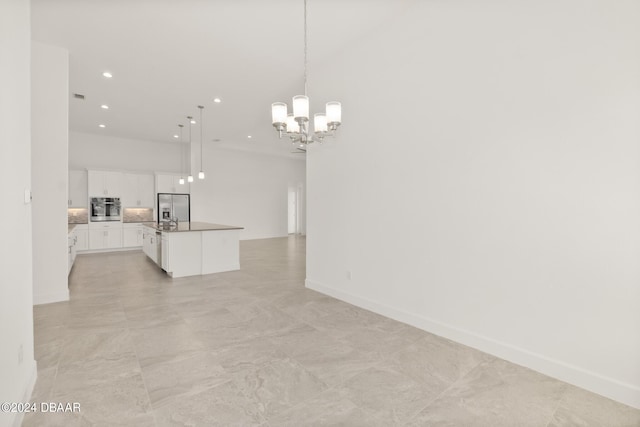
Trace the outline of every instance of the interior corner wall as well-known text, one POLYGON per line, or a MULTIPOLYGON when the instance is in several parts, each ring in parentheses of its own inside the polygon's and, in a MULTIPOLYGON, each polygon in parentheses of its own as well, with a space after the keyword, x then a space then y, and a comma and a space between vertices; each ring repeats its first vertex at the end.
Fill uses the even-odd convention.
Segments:
POLYGON ((204 154, 206 179, 202 181, 195 179, 191 186, 192 208, 192 220, 241 226, 245 228, 240 234, 240 239, 245 240, 288 236, 288 190, 290 186, 301 186, 304 190, 306 183, 304 159, 292 159, 284 156, 263 154, 204 146, 204 154))
POLYGON ((68 231, 66 225, 67 221, 68 179, 68 110, 69 88, 69 52, 59 47, 32 42, 31 71, 31 135, 32 139, 31 166, 33 201, 32 223, 33 235, 33 295, 34 305, 69 300, 68 281, 68 231))
POLYGON ((343 101, 343 124, 334 143, 312 148, 307 155, 307 286, 547 374, 640 409, 640 199, 640 19, 639 1, 574 0, 525 2, 452 0, 410 2, 406 13, 313 71, 310 96, 343 101))
MULTIPOLYGON (((33 346, 32 275, 31 205, 25 202, 25 193, 31 189, 30 132, 30 1, 24 0, 0 1, 0 175, 2 188, 3 206, 0 227, 2 242, 0 246, 0 269, 2 276, 0 287, 0 334, 2 341, 0 356, 0 402, 27 402, 30 398, 37 372, 33 346)), ((0 427, 19 425, 22 418, 20 414, 0 412, 0 427)))

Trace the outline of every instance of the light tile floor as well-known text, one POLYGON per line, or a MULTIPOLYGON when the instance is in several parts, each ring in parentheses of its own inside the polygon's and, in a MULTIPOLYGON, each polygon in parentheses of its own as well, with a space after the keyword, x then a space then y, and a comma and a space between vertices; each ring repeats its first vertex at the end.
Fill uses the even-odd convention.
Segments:
POLYGON ((639 411, 494 357, 328 297, 305 288, 305 238, 290 237, 241 242, 241 271, 172 280, 139 251, 78 256, 70 278, 71 301, 40 306, 34 308, 36 356, 39 376, 33 396, 33 402, 80 402, 80 414, 28 414, 23 426, 218 426, 314 426, 318 425, 367 426, 640 426, 639 411))

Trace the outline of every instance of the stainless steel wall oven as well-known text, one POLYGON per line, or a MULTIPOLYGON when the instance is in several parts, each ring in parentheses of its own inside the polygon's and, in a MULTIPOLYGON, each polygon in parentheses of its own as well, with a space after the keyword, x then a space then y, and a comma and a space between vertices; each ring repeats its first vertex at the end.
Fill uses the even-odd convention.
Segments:
POLYGON ((121 221, 121 205, 120 198, 102 197, 91 197, 90 219, 92 222, 109 221, 121 221))

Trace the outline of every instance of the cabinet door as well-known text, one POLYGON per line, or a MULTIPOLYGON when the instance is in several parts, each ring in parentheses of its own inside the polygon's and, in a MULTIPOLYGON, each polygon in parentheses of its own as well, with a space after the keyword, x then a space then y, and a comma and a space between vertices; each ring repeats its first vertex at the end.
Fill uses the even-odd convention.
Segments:
POLYGON ((122 228, 116 228, 112 229, 106 230, 107 247, 111 249, 116 248, 123 248, 122 236, 123 238, 123 232, 122 228))
POLYGON ((173 193, 175 188, 173 181, 173 176, 171 175, 158 174, 156 177, 156 193, 173 193))
POLYGON ((130 208, 139 206, 138 187, 138 175, 136 174, 124 173, 122 177, 123 186, 121 196, 121 204, 122 208, 130 208))
POLYGON ((106 231, 101 228, 96 229, 88 229, 89 241, 89 249, 93 250, 102 249, 106 248, 106 240, 105 235, 106 231))
POLYGON ((157 237, 154 233, 149 236, 148 254, 149 258, 153 260, 156 263, 158 263, 157 256, 157 243, 156 239, 157 237))
POLYGON ((122 197, 121 193, 122 191, 122 172, 104 172, 104 183, 106 195, 110 197, 122 197))
POLYGON ((143 243, 143 233, 142 226, 141 226, 136 229, 136 247, 141 247, 143 243))
POLYGON ((123 247, 135 247, 140 246, 138 243, 138 229, 136 228, 123 228, 123 233, 122 231, 123 237, 123 247))
POLYGON ((167 272, 171 272, 170 265, 170 241, 169 239, 165 237, 164 232, 163 234, 161 243, 162 245, 162 252, 161 256, 162 256, 161 264, 161 268, 165 270, 167 272))
POLYGON ((139 202, 138 206, 143 207, 149 208, 153 208, 155 203, 155 190, 154 179, 153 175, 138 175, 138 198, 139 202))
POLYGON ((77 248, 77 235, 75 229, 74 231, 71 235, 72 239, 71 244, 71 262, 73 266, 74 261, 75 263, 77 248))
POLYGON ((69 172, 69 207, 86 208, 88 204, 87 172, 85 171, 73 170, 69 172))
POLYGON ((88 171, 88 197, 105 197, 104 172, 100 171, 88 171))
POLYGON ((83 251, 88 249, 88 230, 84 229, 75 229, 77 241, 76 242, 76 251, 83 251))

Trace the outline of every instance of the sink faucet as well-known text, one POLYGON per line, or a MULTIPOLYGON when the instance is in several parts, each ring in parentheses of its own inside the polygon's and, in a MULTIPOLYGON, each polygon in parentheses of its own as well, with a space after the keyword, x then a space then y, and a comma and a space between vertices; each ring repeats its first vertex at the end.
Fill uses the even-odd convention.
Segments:
POLYGON ((169 226, 174 225, 177 227, 178 225, 178 217, 174 217, 176 216, 172 217, 171 217, 169 221, 169 226))

